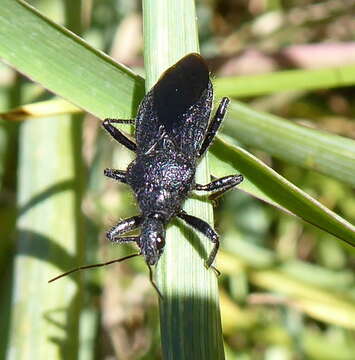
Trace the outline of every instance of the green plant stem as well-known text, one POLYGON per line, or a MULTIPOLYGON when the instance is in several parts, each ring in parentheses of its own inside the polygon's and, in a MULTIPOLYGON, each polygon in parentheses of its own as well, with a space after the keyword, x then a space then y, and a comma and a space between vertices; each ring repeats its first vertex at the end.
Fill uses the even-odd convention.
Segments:
MULTIPOLYGON (((212 270, 205 270, 204 262, 211 248, 211 243, 204 237, 186 228, 186 225, 175 222, 167 231, 167 245, 164 253, 158 265, 158 283, 164 297, 160 302, 161 335, 164 359, 224 359, 216 276, 212 270)), ((157 81, 162 72, 185 55, 192 52, 199 52, 194 1, 190 0, 177 1, 173 0, 143 0, 146 79, 146 91, 157 81)), ((188 213, 201 218, 213 224, 212 206, 205 199, 199 198, 186 201, 184 208, 188 213)), ((196 180, 201 183, 209 182, 210 178, 206 156, 198 166, 196 180)))
POLYGON ((82 297, 79 277, 68 277, 49 285, 48 280, 55 275, 83 262, 83 255, 81 220, 81 203, 82 185, 80 180, 81 154, 81 120, 72 120, 67 116, 54 118, 45 118, 26 122, 21 129, 18 194, 19 217, 18 222, 18 236, 14 276, 14 289, 12 303, 12 327, 10 337, 9 359, 67 359, 77 359, 78 343, 78 328, 82 297), (58 339, 52 342, 48 339, 58 339))

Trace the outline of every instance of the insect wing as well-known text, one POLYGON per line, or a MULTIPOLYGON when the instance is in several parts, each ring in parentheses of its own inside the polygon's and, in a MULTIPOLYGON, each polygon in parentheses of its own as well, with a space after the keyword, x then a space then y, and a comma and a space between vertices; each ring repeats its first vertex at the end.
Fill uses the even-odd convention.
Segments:
POLYGON ((212 105, 213 93, 212 87, 207 66, 201 56, 197 54, 189 54, 182 59, 164 73, 156 84, 143 100, 138 113, 136 125, 136 133, 138 148, 141 152, 146 152, 154 147, 158 149, 164 147, 167 138, 173 143, 176 150, 185 153, 190 156, 196 156, 205 136, 212 105))

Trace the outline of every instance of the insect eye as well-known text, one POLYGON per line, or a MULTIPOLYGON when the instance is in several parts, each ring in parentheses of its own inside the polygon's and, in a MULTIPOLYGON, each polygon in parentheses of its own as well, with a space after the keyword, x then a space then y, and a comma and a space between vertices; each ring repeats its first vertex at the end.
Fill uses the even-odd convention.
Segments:
POLYGON ((162 250, 160 249, 164 248, 165 244, 165 239, 162 237, 158 237, 156 241, 156 245, 159 250, 162 250))

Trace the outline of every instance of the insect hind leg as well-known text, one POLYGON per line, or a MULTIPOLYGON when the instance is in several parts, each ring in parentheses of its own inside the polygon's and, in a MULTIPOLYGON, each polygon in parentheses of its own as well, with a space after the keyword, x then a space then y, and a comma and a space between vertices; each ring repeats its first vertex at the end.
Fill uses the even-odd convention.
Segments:
POLYGON ((211 121, 208 128, 206 135, 199 152, 199 157, 202 157, 212 142, 217 132, 220 127, 226 113, 227 108, 230 101, 228 97, 223 97, 221 101, 216 112, 211 121))
POLYGON ((113 123, 130 124, 134 123, 134 120, 112 119, 107 118, 103 121, 102 125, 105 129, 113 138, 124 146, 131 150, 135 152, 136 150, 136 144, 125 136, 120 130, 112 125, 113 123))

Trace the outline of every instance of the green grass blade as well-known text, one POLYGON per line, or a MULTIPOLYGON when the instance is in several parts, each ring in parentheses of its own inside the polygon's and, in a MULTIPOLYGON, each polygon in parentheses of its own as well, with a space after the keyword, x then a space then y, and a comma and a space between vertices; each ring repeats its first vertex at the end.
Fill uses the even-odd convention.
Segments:
POLYGON ((80 176, 81 122, 77 120, 72 121, 68 116, 53 118, 45 118, 26 122, 21 129, 18 194, 19 217, 18 222, 18 234, 14 278, 14 289, 12 303, 12 323, 8 359, 77 359, 79 319, 82 303, 81 285, 77 278, 68 277, 52 284, 47 284, 50 278, 82 262, 83 251, 82 247, 81 210, 81 187, 80 176))
POLYGON ((217 176, 224 176, 237 171, 245 175, 246 179, 239 187, 247 192, 254 194, 266 202, 275 203, 293 213, 304 220, 332 234, 350 244, 355 246, 355 227, 308 195, 267 166, 259 160, 241 148, 229 144, 218 138, 213 145, 210 153, 212 168, 212 173, 217 176))
MULTIPOLYGON (((8 345, 9 337, 11 306, 11 299, 13 276, 12 270, 15 244, 14 243, 14 238, 16 223, 16 205, 15 200, 17 172, 17 158, 13 155, 16 154, 18 140, 19 128, 18 124, 5 122, 0 120, 0 223, 1 232, 0 239, 0 285, 1 289, 0 302, 0 335, 0 359, 5 359, 8 345)), ((4 79, 10 74, 14 75, 13 71, 0 64, 0 111, 3 111, 12 106, 16 106, 20 100, 21 94, 21 88, 18 76, 14 76, 9 82, 5 83, 8 87, 3 84, 4 79)))
POLYGON ((255 111, 243 104, 233 101, 229 109, 228 116, 230 117, 224 123, 223 131, 227 134, 236 138, 243 144, 261 149, 274 156, 291 163, 317 171, 351 185, 355 186, 355 141, 350 139, 298 125, 273 115, 255 111))
POLYGON ((85 110, 101 118, 112 117, 130 118, 134 115, 138 104, 144 93, 143 79, 124 66, 119 65, 103 53, 92 48, 80 38, 62 27, 55 24, 28 5, 21 1, 3 0, 0 15, 0 58, 33 80, 85 110), (101 101, 93 101, 93 99, 101 99, 101 101))
POLYGON ((73 114, 82 113, 82 110, 62 98, 54 97, 49 100, 41 101, 16 107, 6 112, 0 113, 0 117, 6 120, 13 121, 21 121, 32 118, 48 117, 65 114, 73 114))
POLYGON ((253 75, 233 77, 219 78, 214 81, 216 88, 217 95, 221 97, 225 96, 236 97, 242 97, 262 95, 277 92, 289 90, 307 90, 326 89, 336 87, 350 86, 355 84, 355 65, 345 66, 335 68, 331 68, 311 70, 290 70, 258 75, 253 75))
MULTIPOLYGON (((160 302, 161 332, 164 359, 224 359, 218 299, 218 289, 215 275, 212 270, 207 271, 204 266, 204 261, 211 248, 209 241, 195 232, 188 229, 183 224, 178 227, 176 223, 167 230, 167 245, 163 256, 158 265, 158 283, 165 299, 160 302)), ((193 0, 145 0, 143 2, 146 78, 147 90, 153 85, 164 70, 188 53, 198 51, 196 16, 193 0)), ((213 224, 212 207, 203 199, 189 199, 183 208, 190 214, 200 217, 213 224)), ((198 167, 197 176, 197 182, 206 183, 210 180, 206 156, 198 167)))

